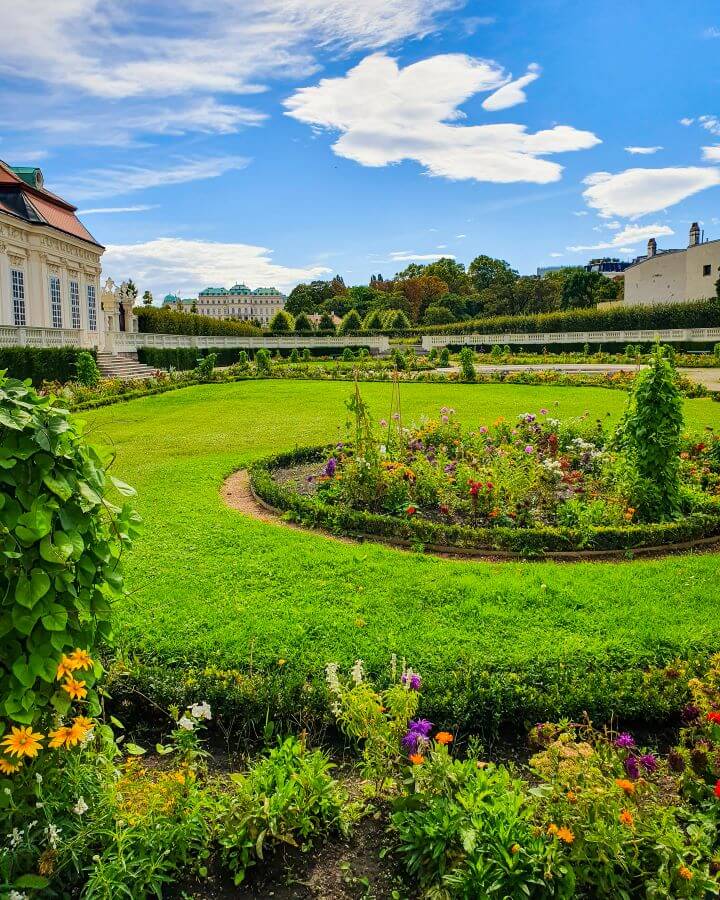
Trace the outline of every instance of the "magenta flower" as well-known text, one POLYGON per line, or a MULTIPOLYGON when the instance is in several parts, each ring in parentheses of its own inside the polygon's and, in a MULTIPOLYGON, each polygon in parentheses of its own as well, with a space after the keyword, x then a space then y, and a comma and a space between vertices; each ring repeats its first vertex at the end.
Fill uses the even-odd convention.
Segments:
POLYGON ((548 410, 545 408, 541 408, 540 410, 540 414, 544 416, 548 414, 548 410))
POLYGON ((400 418, 400 414, 398 413, 394 413, 392 414, 392 418, 394 421, 398 421, 400 418))
POLYGON ((628 733, 620 733, 614 742, 616 747, 623 749, 629 749, 634 747, 635 743, 634 738, 628 733))
POLYGON ((447 415, 443 415, 441 418, 442 424, 446 424, 449 422, 449 418, 447 415))
POLYGON ((656 772, 658 765, 656 757, 651 753, 643 754, 639 759, 640 765, 644 768, 646 772, 651 773, 656 772))
POLYGON ((625 769, 627 774, 631 779, 636 780, 639 776, 639 771, 638 758, 631 754, 625 761, 625 769))
POLYGON ((409 730, 424 737, 428 737, 433 727, 433 723, 426 719, 420 719, 418 720, 411 720, 409 724, 409 730))
POLYGON ((327 462, 325 466, 325 475, 329 477, 333 477, 335 473, 337 466, 337 460, 332 456, 327 462))
POLYGON ((533 454, 534 452, 534 447, 531 445, 526 445, 524 449, 524 452, 529 455, 533 454))
POLYGON ((421 686, 422 681, 420 676, 414 673, 409 675, 404 673, 401 677, 401 683, 408 686, 412 690, 419 691, 421 686))

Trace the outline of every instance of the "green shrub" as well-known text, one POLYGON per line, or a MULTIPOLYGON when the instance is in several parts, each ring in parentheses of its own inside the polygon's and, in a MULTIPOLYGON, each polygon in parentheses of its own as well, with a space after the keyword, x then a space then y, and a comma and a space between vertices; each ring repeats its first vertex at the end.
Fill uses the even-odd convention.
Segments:
POLYGON ((338 333, 342 335, 352 334, 360 331, 362 327, 362 321, 356 309, 351 309, 344 317, 338 329, 338 333))
MULTIPOLYGON (((88 651, 110 635, 110 601, 123 593, 119 564, 121 552, 135 529, 135 517, 127 503, 119 510, 107 498, 112 484, 125 496, 133 490, 104 472, 105 457, 87 443, 67 412, 20 382, 0 377, 0 421, 4 427, 2 479, 0 483, 0 525, 4 533, 0 545, 4 563, 0 571, 0 716, 18 724, 43 726, 50 714, 65 716, 71 707, 71 692, 56 680, 62 658, 77 648, 88 651)), ((97 664, 82 675, 90 715, 98 714, 99 703, 93 687, 101 668, 97 664)), ((8 727, 0 720, 0 734, 8 727)))
POLYGON ((139 332, 148 333, 203 335, 260 336, 262 331, 248 323, 214 318, 209 316, 175 311, 168 308, 143 307, 135 307, 134 313, 137 317, 139 332))
POLYGON ((388 310, 385 315, 384 325, 385 331, 404 331, 410 328, 411 324, 407 316, 403 310, 388 310))
POLYGON ((300 362, 300 357, 297 349, 293 348, 290 353, 289 362, 292 364, 296 364, 300 362))
POLYGON ((208 353, 207 355, 199 357, 196 362, 196 366, 195 371, 199 380, 204 381, 209 381, 212 379, 213 373, 217 359, 217 355, 214 353, 208 353))
POLYGON ((294 329, 296 333, 310 333, 314 330, 311 321, 305 313, 300 313, 295 319, 295 327, 294 329))
POLYGON ((327 313, 323 313, 318 326, 318 331, 333 334, 336 332, 336 327, 331 315, 327 313))
POLYGON ((449 367, 450 363, 450 350, 446 347, 440 351, 439 360, 439 367, 444 368, 449 367))
POLYGON ((266 376, 271 375, 271 357, 269 351, 264 348, 260 348, 255 355, 255 366, 257 375, 266 376))
POLYGON ((345 347, 342 354, 342 360, 347 362, 351 362, 355 360, 355 356, 352 349, 349 347, 345 347))
POLYGON ((467 346, 463 346, 460 353, 461 377, 464 382, 471 382, 475 381, 476 375, 474 360, 475 354, 471 347, 467 346))
POLYGON ((270 323, 270 331, 274 333, 288 333, 294 330, 294 320, 290 314, 284 310, 279 310, 273 317, 270 323))
POLYGON ((309 362, 311 359, 311 353, 309 349, 305 347, 302 351, 302 358, 303 362, 309 362))
POLYGON ((76 358, 76 376, 79 383, 85 386, 90 387, 97 385, 101 378, 101 374, 96 362, 95 357, 90 353, 86 351, 81 351, 76 358))
POLYGON ((41 348, 29 347, 16 347, 0 348, 0 370, 6 370, 9 377, 21 380, 30 379, 35 387, 40 386, 44 381, 64 383, 75 379, 77 372, 77 358, 82 353, 87 353, 94 358, 95 351, 82 351, 74 347, 41 348))
POLYGON ((362 328, 366 331, 378 331, 383 329, 383 316, 380 310, 375 309, 368 312, 363 322, 362 328))
POLYGON ((243 881, 248 869, 268 852, 288 844, 310 847, 314 838, 331 830, 344 828, 346 797, 330 774, 332 767, 325 755, 318 751, 308 751, 303 743, 294 738, 288 738, 259 762, 252 766, 246 775, 230 775, 230 790, 223 790, 218 798, 220 808, 216 830, 222 861, 232 872, 236 886, 243 881))
POLYGON ((197 368, 198 353, 203 356, 211 353, 216 356, 216 365, 229 366, 239 361, 240 354, 246 352, 233 348, 213 348, 200 351, 193 347, 166 348, 142 347, 137 350, 140 362, 158 369, 187 371, 197 368))
POLYGON ((403 371, 407 369, 407 363, 405 355, 400 349, 396 348, 393 352, 392 359, 394 367, 397 371, 403 371))
POLYGON ((493 344, 490 355, 493 362, 499 362, 502 358, 502 352, 501 348, 499 344, 493 344))
POLYGON ((249 359, 248 354, 245 350, 241 350, 238 354, 237 364, 238 368, 242 371, 247 371, 249 368, 249 359))

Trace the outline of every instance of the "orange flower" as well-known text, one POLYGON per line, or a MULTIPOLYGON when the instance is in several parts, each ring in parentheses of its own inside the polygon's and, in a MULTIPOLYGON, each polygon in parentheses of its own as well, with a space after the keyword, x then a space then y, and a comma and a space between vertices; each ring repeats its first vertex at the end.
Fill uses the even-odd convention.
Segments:
POLYGON ((626 779, 616 779, 615 784, 627 795, 631 795, 635 793, 636 788, 635 784, 631 781, 626 779))
POLYGON ((73 718, 73 724, 81 728, 87 732, 88 731, 94 728, 95 724, 92 719, 84 716, 78 716, 73 718))
POLYGON ((550 823, 547 828, 547 833, 552 835, 556 835, 559 831, 558 826, 553 823, 550 823))
POLYGON ((424 763, 424 759, 423 755, 416 753, 409 755, 410 762, 414 765, 421 765, 424 763))
POLYGON ((453 735, 447 732, 441 731, 436 734, 435 739, 436 742, 442 745, 450 744, 453 740, 453 735))
POLYGON ((31 757, 36 757, 41 747, 40 741, 44 739, 43 734, 33 732, 31 727, 22 728, 12 727, 12 734, 6 736, 0 744, 3 746, 8 754, 19 758, 23 756, 31 757))
POLYGON ((60 748, 64 747, 68 749, 78 743, 84 735, 84 731, 75 725, 70 726, 62 726, 53 731, 49 732, 50 741, 49 748, 60 748))
POLYGON ((565 843, 570 844, 574 841, 575 837, 573 832, 569 828, 565 827, 560 827, 557 831, 556 835, 559 840, 565 843))
POLYGON ((510 852, 514 855, 518 853, 522 849, 519 844, 516 843, 512 845, 511 850, 510 852))
POLYGON ((623 809, 619 815, 619 819, 620 823, 628 827, 632 827, 634 824, 634 819, 631 813, 627 809, 623 809))
POLYGON ((692 871, 686 866, 683 865, 679 867, 678 872, 679 877, 685 880, 689 881, 694 877, 692 871))
POLYGON ((70 696, 72 700, 82 699, 87 696, 87 690, 85 686, 85 682, 81 680, 76 680, 70 675, 68 675, 66 680, 62 687, 70 696))
POLYGON ((66 676, 71 675, 71 674, 75 667, 70 657, 64 655, 58 665, 56 675, 57 680, 60 680, 66 676))
POLYGON ((577 797, 576 793, 570 790, 568 790, 566 795, 566 799, 571 803, 576 803, 577 801, 577 797))
POLYGON ((94 663, 87 650, 77 648, 70 654, 69 658, 73 669, 90 669, 93 667, 94 663))
POLYGON ((13 774, 21 769, 21 764, 13 762, 0 756, 0 773, 7 775, 13 774))

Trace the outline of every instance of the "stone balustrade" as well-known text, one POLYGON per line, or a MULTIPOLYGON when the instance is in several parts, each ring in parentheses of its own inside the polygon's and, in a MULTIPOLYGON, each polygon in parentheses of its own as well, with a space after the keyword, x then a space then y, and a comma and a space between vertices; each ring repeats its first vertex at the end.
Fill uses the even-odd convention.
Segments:
POLYGON ((313 349, 354 347, 359 345, 368 347, 372 351, 383 353, 389 350, 389 338, 381 335, 341 336, 319 336, 312 334, 293 334, 251 337, 247 336, 211 335, 191 335, 148 333, 133 333, 116 332, 106 335, 106 345, 112 341, 112 352, 118 353, 131 352, 141 347, 168 348, 192 347, 200 349, 220 349, 229 348, 252 349, 265 348, 269 350, 276 349, 308 348, 313 349))
POLYGON ((448 346, 466 345, 475 346, 496 345, 533 345, 574 344, 614 344, 647 343, 658 340, 662 342, 693 342, 698 343, 709 342, 713 343, 720 342, 720 328, 697 328, 691 329, 635 330, 591 331, 538 333, 470 334, 441 334, 423 335, 422 340, 422 347, 426 350, 448 346))
POLYGON ((0 347, 26 346, 42 348, 54 348, 66 346, 90 348, 98 345, 99 332, 89 332, 79 329, 71 329, 28 326, 0 326, 0 347))

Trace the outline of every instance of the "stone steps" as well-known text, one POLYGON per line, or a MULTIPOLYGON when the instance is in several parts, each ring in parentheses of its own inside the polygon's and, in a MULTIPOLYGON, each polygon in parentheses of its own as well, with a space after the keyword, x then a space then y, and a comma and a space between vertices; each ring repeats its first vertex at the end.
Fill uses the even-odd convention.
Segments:
POLYGON ((97 355, 97 363, 103 377, 128 378, 144 378, 154 375, 157 369, 138 362, 137 354, 113 354, 100 351, 97 355))

